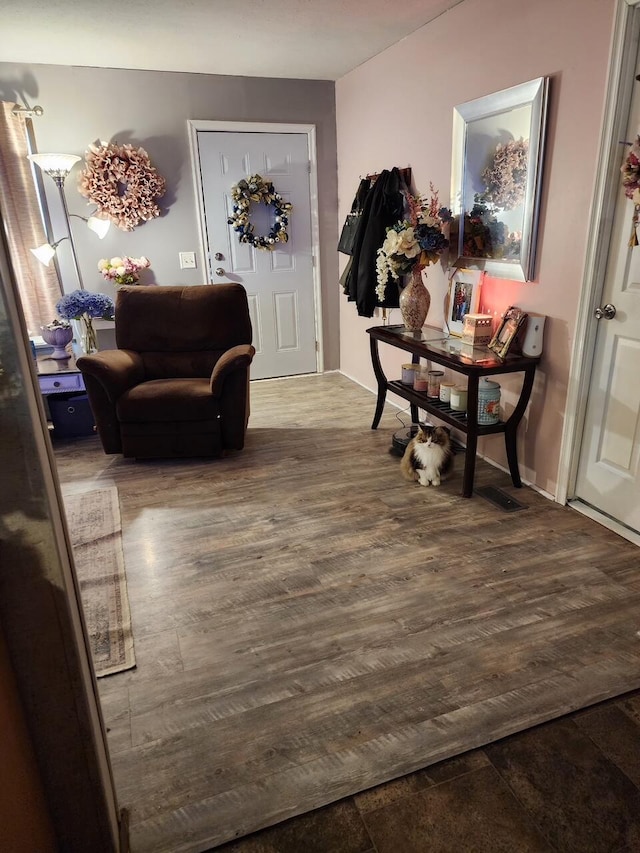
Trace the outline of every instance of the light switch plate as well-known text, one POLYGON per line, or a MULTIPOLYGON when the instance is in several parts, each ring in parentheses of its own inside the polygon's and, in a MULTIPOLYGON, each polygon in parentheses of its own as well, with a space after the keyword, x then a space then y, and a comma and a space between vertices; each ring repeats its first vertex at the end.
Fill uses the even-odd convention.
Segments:
POLYGON ((195 252, 180 252, 179 255, 180 269, 196 269, 196 261, 195 252))

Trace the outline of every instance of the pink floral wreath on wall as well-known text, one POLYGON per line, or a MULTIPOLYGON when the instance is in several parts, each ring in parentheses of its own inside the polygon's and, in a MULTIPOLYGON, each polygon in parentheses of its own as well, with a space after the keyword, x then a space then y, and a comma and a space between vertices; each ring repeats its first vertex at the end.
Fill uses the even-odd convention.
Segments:
POLYGON ((107 218, 123 231, 131 231, 139 224, 159 216, 160 212, 155 200, 164 195, 166 188, 165 180, 151 164, 148 154, 142 147, 136 148, 129 144, 103 143, 99 145, 90 145, 85 155, 86 166, 79 178, 79 192, 98 207, 97 213, 107 218))

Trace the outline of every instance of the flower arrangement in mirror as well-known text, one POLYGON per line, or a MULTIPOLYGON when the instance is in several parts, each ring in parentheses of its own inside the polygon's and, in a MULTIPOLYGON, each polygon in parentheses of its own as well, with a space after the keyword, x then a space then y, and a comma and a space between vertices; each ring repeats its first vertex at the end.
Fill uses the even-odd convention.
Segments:
POLYGON ((486 258, 504 260, 514 260, 520 257, 523 232, 516 230, 510 231, 508 225, 499 217, 502 211, 512 211, 524 204, 526 195, 529 151, 529 140, 519 139, 497 144, 489 165, 480 173, 486 189, 482 193, 475 193, 473 207, 464 214, 464 232, 462 256, 472 258, 486 258))
POLYGON ((473 208, 464 214, 464 239, 462 253, 463 257, 476 258, 488 258, 505 260, 512 259, 517 259, 520 255, 522 235, 521 231, 509 231, 507 225, 497 217, 495 206, 486 202, 484 194, 475 194, 473 208))
POLYGON ((630 249, 638 245, 637 228, 640 212, 640 134, 632 144, 630 149, 621 168, 622 178, 622 184, 626 197, 633 201, 634 205, 632 217, 632 229, 628 245, 630 249))
POLYGON ((90 145, 85 155, 85 167, 79 178, 79 193, 97 206, 99 215, 107 218, 123 231, 130 231, 142 222, 150 220, 161 214, 156 200, 164 195, 166 188, 165 180, 151 164, 149 156, 142 147, 136 148, 129 144, 119 145, 115 142, 111 143, 101 142, 100 145, 90 145))
POLYGON ((114 282, 115 286, 126 285, 137 285, 139 281, 139 271, 150 267, 150 260, 144 256, 136 258, 124 256, 107 259, 101 259, 98 263, 98 269, 106 280, 114 282))
POLYGON ((487 189, 483 194, 483 200, 502 210, 512 210, 524 203, 527 183, 527 168, 529 153, 529 141, 522 138, 518 140, 512 140, 497 145, 492 162, 482 171, 482 178, 487 189))
POLYGON ((114 302, 108 295, 89 291, 83 289, 73 291, 63 296, 56 304, 56 310, 59 316, 66 320, 80 320, 82 325, 82 336, 81 345, 84 352, 88 354, 98 350, 96 332, 93 323, 93 319, 98 318, 109 320, 114 320, 114 302))
POLYGON ((262 250, 272 251, 276 249, 279 243, 287 243, 289 238, 287 228, 292 207, 291 203, 285 201, 281 195, 275 191, 273 184, 255 173, 246 179, 242 179, 231 188, 231 195, 233 202, 233 212, 227 221, 238 234, 239 242, 248 244, 262 250), (256 235, 250 219, 250 208, 252 203, 263 203, 274 208, 274 221, 267 235, 256 235))

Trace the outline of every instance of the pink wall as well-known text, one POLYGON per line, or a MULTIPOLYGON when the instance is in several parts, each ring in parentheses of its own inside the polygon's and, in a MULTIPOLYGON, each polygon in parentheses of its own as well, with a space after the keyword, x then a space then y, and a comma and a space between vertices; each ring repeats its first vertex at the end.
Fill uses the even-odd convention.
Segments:
MULTIPOLYGON (((519 454, 522 477, 555 496, 558 462, 565 407, 569 363, 585 257, 588 220, 594 184, 615 5, 614 0, 480 0, 467 0, 338 81, 336 87, 340 224, 350 206, 360 175, 395 166, 412 166, 415 189, 427 193, 430 180, 439 189, 442 203, 449 198, 453 106, 544 75, 551 78, 537 261, 536 281, 526 284, 486 278, 482 299, 484 305, 503 310, 510 304, 547 316, 544 353, 530 405, 519 429, 519 454)), ((369 358, 367 327, 381 323, 380 317, 358 318, 354 304, 340 296, 341 371, 369 388, 376 387, 369 358)), ((446 271, 438 266, 428 268, 428 285, 433 301, 426 323, 441 326, 447 284, 446 271)), ((480 451, 504 466, 502 436, 490 436, 481 441, 480 451)), ((386 348, 383 357, 388 376, 399 379, 403 353, 386 348)), ((507 410, 515 399, 515 378, 498 376, 507 410)), ((402 322, 398 310, 391 313, 391 323, 402 322)))

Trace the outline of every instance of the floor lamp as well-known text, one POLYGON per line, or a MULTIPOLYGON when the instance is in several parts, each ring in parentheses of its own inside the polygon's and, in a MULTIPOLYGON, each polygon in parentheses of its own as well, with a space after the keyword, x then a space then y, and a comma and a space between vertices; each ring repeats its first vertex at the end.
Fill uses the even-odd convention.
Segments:
MULTIPOLYGON (((81 291, 85 289, 78 261, 77 252, 69 217, 78 215, 69 213, 64 190, 65 181, 73 166, 82 159, 78 155, 45 153, 27 155, 29 160, 38 166, 44 173, 52 178, 58 189, 64 213, 68 236, 64 237, 52 244, 47 243, 31 251, 40 261, 46 265, 51 261, 59 244, 66 239, 70 241, 72 261, 81 291)), ((110 225, 109 221, 100 219, 94 216, 87 218, 79 216, 101 239, 106 235, 110 225)))

